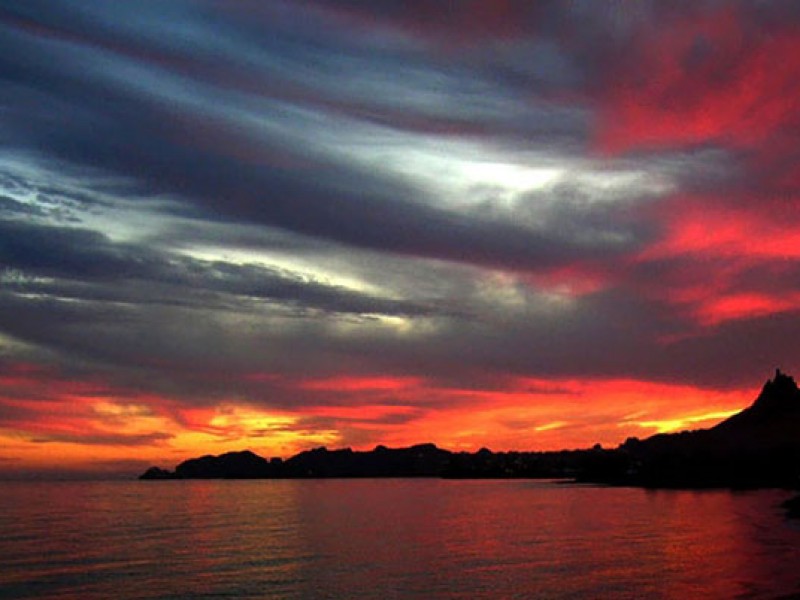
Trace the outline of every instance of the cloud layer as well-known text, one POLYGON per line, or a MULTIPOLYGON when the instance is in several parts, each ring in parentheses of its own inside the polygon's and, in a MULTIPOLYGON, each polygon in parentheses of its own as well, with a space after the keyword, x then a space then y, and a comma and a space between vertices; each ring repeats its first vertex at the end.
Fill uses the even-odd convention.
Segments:
POLYGON ((497 2, 482 0, 461 3, 220 1, 52 2, 29 0, 0 7, 0 430, 2 464, 48 468, 57 452, 78 464, 142 456, 156 460, 245 445, 281 455, 316 444, 355 445, 433 441, 454 447, 536 448, 615 442, 741 408, 775 365, 790 371, 799 364, 800 174, 797 169, 800 13, 792 2, 497 2))

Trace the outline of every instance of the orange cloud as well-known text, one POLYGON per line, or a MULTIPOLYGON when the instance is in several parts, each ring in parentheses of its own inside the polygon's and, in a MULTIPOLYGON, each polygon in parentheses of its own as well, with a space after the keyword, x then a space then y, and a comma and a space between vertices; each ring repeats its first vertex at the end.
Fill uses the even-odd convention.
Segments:
MULTIPOLYGON (((369 448, 377 444, 402 446, 431 441, 445 448, 475 450, 485 445, 495 450, 547 450, 589 446, 597 442, 612 447, 632 435, 641 437, 660 431, 707 424, 747 405, 755 394, 752 390, 723 392, 669 384, 631 380, 507 379, 489 390, 427 385, 415 378, 358 377, 346 375, 322 380, 326 384, 311 386, 316 393, 334 389, 339 403, 295 406, 278 410, 230 399, 202 409, 182 404, 174 398, 117 393, 97 382, 73 381, 53 373, 21 366, 5 370, 4 379, 15 383, 14 395, 0 394, 0 469, 19 468, 100 469, 103 464, 133 460, 169 466, 192 456, 249 448, 266 456, 286 456, 316 446, 369 448), (390 404, 375 402, 375 396, 388 390, 401 394, 390 404)), ((297 390, 308 389, 308 380, 296 382, 297 390)))
POLYGON ((355 445, 365 449, 377 443, 399 446, 428 441, 453 449, 476 450, 483 446, 498 450, 524 449, 548 450, 589 446, 598 442, 607 446, 615 446, 629 436, 642 437, 672 428, 713 424, 713 415, 726 415, 741 409, 752 401, 753 391, 720 392, 684 386, 629 380, 606 380, 581 382, 576 380, 519 378, 507 381, 502 389, 472 390, 452 388, 421 389, 426 398, 437 398, 437 404, 407 422, 380 424, 363 422, 363 427, 374 432, 375 437, 355 445), (702 422, 697 419, 700 414, 708 416, 702 422))

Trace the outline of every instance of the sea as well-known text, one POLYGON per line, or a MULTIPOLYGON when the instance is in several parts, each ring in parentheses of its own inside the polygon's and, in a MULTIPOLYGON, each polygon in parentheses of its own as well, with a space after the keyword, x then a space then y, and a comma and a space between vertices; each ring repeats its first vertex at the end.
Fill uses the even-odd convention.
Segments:
POLYGON ((800 524, 787 519, 779 505, 792 494, 781 491, 654 491, 529 480, 343 479, 333 480, 30 482, 0 482, 0 598, 107 599, 117 598, 172 599, 264 598, 271 599, 418 599, 765 598, 800 598, 800 524))

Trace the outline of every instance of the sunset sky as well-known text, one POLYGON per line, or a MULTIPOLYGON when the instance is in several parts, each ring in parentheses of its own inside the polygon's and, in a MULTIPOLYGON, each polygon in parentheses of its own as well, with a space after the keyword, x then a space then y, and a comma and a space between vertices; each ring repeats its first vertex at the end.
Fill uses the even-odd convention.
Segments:
POLYGON ((56 473, 135 474, 152 463, 170 468, 187 457, 249 448, 263 456, 285 456, 313 447, 399 446, 430 441, 449 449, 551 449, 619 444, 630 436, 708 426, 749 404, 776 366, 794 374, 800 365, 800 2, 788 1, 401 0, 136 0, 13 0, 0 2, 0 476, 56 473))

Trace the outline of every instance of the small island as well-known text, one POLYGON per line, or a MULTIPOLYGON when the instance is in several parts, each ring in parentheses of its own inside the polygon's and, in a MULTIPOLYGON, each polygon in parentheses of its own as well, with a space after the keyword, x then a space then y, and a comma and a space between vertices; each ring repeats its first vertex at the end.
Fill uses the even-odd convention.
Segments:
POLYGON ((144 480, 392 477, 489 478, 567 478, 575 481, 656 488, 716 488, 749 489, 776 487, 795 489, 800 481, 800 391, 792 377, 777 370, 774 377, 765 383, 759 396, 751 406, 709 429, 657 435, 641 440, 632 437, 616 448, 606 449, 598 445, 588 449, 536 452, 493 452, 485 448, 473 453, 448 451, 429 443, 396 449, 379 446, 369 451, 315 449, 303 452, 285 460, 278 458, 266 459, 248 450, 192 459, 182 462, 172 472, 153 466, 139 477, 144 480))

